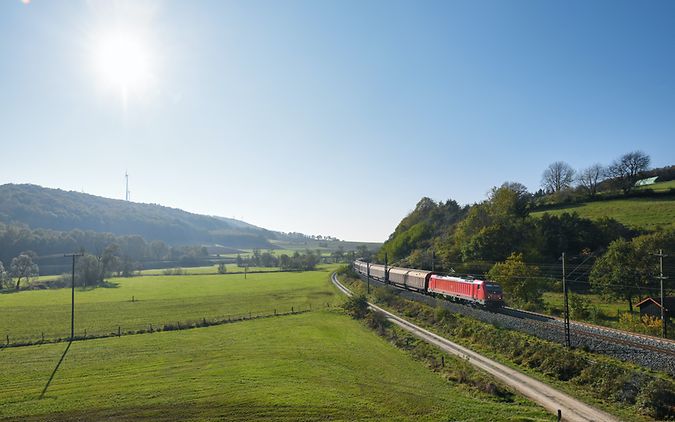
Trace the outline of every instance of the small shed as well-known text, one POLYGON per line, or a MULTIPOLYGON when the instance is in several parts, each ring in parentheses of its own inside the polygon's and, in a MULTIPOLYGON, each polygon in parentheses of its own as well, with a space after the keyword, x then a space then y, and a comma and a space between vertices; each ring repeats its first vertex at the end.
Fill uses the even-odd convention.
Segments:
MULTIPOLYGON (((650 315, 655 317, 660 318, 661 314, 661 302, 660 298, 647 297, 647 298, 641 301, 636 305, 640 310, 640 315, 650 315)), ((664 300, 665 304, 665 308, 664 315, 666 319, 670 319, 675 311, 675 297, 665 297, 664 300)))

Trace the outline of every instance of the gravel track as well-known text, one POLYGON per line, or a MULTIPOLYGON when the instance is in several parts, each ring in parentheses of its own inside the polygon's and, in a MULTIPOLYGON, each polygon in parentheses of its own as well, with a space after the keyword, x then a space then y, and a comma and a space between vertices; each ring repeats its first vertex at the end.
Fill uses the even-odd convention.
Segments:
MULTIPOLYGON (((675 342, 666 341, 641 335, 634 335, 630 333, 586 324, 571 322, 571 346, 576 347, 581 347, 593 352, 606 354, 648 368, 665 372, 675 377, 675 342)), ((441 306, 454 312, 500 327, 520 331, 547 340, 565 344, 564 325, 562 321, 555 318, 507 308, 497 312, 439 299, 419 293, 405 290, 371 279, 371 284, 380 287, 386 287, 397 292, 399 296, 427 304, 433 307, 441 306)))

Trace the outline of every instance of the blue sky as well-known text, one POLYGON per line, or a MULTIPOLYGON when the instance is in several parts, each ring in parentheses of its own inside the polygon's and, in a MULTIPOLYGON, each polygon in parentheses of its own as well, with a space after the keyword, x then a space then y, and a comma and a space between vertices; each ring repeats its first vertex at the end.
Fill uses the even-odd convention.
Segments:
POLYGON ((562 160, 579 169, 597 162, 605 165, 624 153, 640 148, 651 156, 653 167, 674 164, 675 148, 675 2, 571 1, 384 1, 145 1, 4 1, 0 3, 0 183, 30 183, 123 199, 124 173, 128 169, 133 200, 182 208, 193 212, 239 218, 270 229, 332 235, 345 239, 383 241, 422 196, 471 203, 484 199, 488 189, 509 179, 538 190, 542 171, 553 161, 562 160), (102 49, 102 33, 130 33, 149 63, 140 81, 127 89, 126 98, 95 62, 102 49))

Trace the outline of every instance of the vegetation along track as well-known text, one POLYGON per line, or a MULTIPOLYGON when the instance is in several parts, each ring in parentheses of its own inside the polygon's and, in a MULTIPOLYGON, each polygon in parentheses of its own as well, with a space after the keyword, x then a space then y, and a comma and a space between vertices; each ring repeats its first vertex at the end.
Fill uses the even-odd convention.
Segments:
MULTIPOLYGON (((614 417, 604 412, 586 404, 543 383, 527 376, 518 371, 496 362, 407 321, 373 304, 368 304, 371 308, 382 313, 393 323, 423 340, 447 352, 458 356, 466 360, 473 365, 487 372, 554 414, 560 410, 565 421, 617 421, 614 417)), ((331 279, 338 289, 348 296, 353 294, 338 281, 337 276, 334 272, 331 279)))
MULTIPOLYGON (((648 336, 582 323, 572 322, 570 329, 572 347, 581 347, 593 352, 606 354, 648 368, 665 372, 675 377, 675 342, 648 336)), ((371 278, 371 282, 378 286, 385 286, 398 291, 401 296, 411 300, 422 302, 434 307, 441 306, 455 312, 501 327, 519 331, 547 340, 565 344, 564 326, 562 320, 544 315, 508 308, 503 308, 497 312, 443 300, 411 291, 401 289, 394 286, 382 283, 371 278)))

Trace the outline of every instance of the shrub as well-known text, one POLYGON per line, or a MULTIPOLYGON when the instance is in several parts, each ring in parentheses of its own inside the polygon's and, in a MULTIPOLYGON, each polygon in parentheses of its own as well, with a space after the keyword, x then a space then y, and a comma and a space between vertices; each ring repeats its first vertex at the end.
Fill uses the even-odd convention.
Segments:
POLYGON ((372 311, 367 314, 365 321, 369 327, 377 331, 379 335, 384 336, 387 328, 390 326, 390 323, 386 316, 382 312, 376 311, 372 311))
POLYGON ((675 385, 671 382, 660 379, 656 379, 643 388, 637 398, 637 405, 643 413, 648 415, 657 419, 675 419, 675 385))
POLYGON ((363 295, 354 295, 349 297, 346 301, 342 306, 345 311, 355 319, 363 319, 367 315, 368 311, 368 303, 366 297, 363 295))
POLYGON ((569 298, 570 302, 570 312, 572 319, 579 320, 584 320, 589 318, 590 314, 589 305, 590 307, 590 301, 585 297, 581 295, 577 294, 570 294, 569 298))

